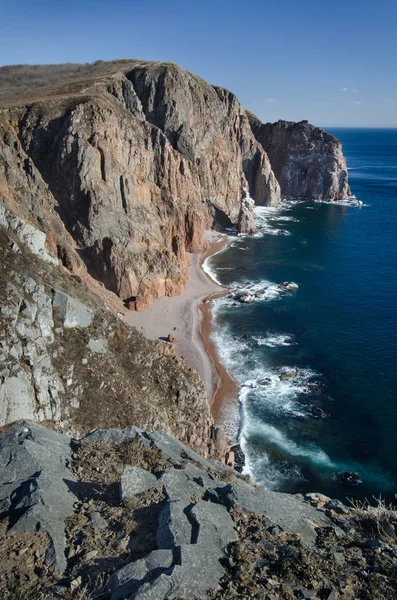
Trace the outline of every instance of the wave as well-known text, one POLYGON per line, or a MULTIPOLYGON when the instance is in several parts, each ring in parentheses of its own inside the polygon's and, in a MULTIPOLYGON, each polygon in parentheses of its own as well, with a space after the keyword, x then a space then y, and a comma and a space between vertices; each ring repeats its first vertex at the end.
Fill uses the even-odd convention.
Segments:
POLYGON ((211 255, 204 260, 202 266, 202 270, 215 282, 222 287, 222 283, 218 280, 217 273, 218 268, 217 268, 211 264, 213 258, 218 255, 226 251, 232 243, 234 238, 231 236, 226 236, 227 240, 224 246, 222 246, 220 250, 211 255))
POLYGON ((259 238, 265 235, 290 235, 290 232, 286 230, 274 227, 270 222, 274 220, 291 220, 287 217, 280 217, 279 214, 283 207, 264 207, 255 207, 254 212, 254 220, 257 231, 254 235, 255 238, 259 238))
POLYGON ((265 346, 269 348, 273 348, 283 346, 290 346, 296 344, 294 337, 285 333, 277 333, 267 332, 265 336, 259 337, 253 337, 253 338, 259 346, 265 346))
POLYGON ((357 473, 362 481, 382 490, 393 489, 393 481, 378 469, 364 466, 354 462, 334 460, 325 450, 313 442, 302 438, 301 422, 313 418, 313 401, 317 405, 316 397, 325 408, 329 400, 321 383, 321 374, 308 367, 304 368, 286 363, 282 366, 274 366, 266 353, 268 349, 296 344, 295 337, 285 332, 268 331, 263 335, 234 335, 231 327, 222 323, 221 316, 225 309, 224 298, 215 301, 212 316, 217 325, 212 330, 212 338, 217 348, 220 360, 231 373, 239 386, 239 403, 225 402, 221 410, 220 417, 229 439, 238 440, 246 456, 245 472, 249 474, 255 483, 262 485, 268 489, 281 490, 301 489, 309 486, 308 476, 316 481, 323 481, 327 486, 339 472, 352 471, 357 473))
POLYGON ((364 204, 362 201, 358 200, 354 197, 351 198, 353 199, 340 200, 324 199, 326 200, 317 199, 312 202, 314 202, 320 204, 325 204, 338 206, 349 207, 354 207, 359 208, 366 207, 370 206, 368 204, 364 204))
POLYGON ((243 284, 233 283, 229 285, 229 291, 230 293, 217 301, 218 306, 226 307, 224 306, 234 307, 243 304, 249 304, 260 301, 264 301, 268 302, 274 300, 281 299, 283 296, 290 295, 300 287, 294 282, 285 282, 277 284, 267 280, 259 280, 261 281, 243 284))

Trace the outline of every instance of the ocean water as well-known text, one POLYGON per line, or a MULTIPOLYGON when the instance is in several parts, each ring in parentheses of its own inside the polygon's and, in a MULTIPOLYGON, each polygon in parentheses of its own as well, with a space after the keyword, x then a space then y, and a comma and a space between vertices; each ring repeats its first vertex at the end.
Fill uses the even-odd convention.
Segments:
POLYGON ((349 180, 352 191, 363 203, 362 207, 310 202, 287 202, 279 209, 256 208, 256 219, 260 229, 254 237, 234 237, 227 250, 209 259, 205 266, 219 282, 229 287, 244 287, 255 300, 242 304, 228 297, 218 300, 213 309, 214 337, 221 359, 240 385, 239 403, 226 402, 220 415, 230 436, 238 436, 246 457, 246 469, 257 482, 271 489, 292 492, 318 491, 335 498, 381 496, 392 500, 397 486, 397 130, 336 129, 329 131, 341 139, 349 170, 349 180), (362 483, 355 487, 346 487, 337 480, 337 472, 356 471, 362 483), (299 287, 295 290, 279 289, 280 282, 295 282, 299 287))

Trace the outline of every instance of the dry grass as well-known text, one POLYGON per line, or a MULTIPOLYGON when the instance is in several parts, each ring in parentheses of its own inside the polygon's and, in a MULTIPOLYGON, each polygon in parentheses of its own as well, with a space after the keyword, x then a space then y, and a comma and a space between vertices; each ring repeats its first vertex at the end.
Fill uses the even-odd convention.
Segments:
POLYGON ((13 65, 0 67, 0 107, 16 104, 22 104, 46 98, 80 93, 95 82, 99 77, 108 76, 118 71, 126 71, 142 61, 128 59, 106 62, 99 60, 93 63, 77 64, 71 63, 52 65, 13 65))
POLYGON ((378 537, 390 540, 390 538, 396 537, 397 529, 397 510, 395 506, 391 504, 387 504, 383 498, 374 498, 376 505, 371 505, 368 500, 362 501, 351 499, 349 501, 355 511, 354 519, 359 525, 363 531, 367 532, 370 537, 378 537))

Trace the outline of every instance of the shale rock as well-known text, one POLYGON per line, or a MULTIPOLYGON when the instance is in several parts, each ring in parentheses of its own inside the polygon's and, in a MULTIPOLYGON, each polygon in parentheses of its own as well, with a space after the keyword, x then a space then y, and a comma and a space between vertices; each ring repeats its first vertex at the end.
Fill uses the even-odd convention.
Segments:
POLYGON ((65 519, 73 513, 75 480, 68 467, 70 460, 70 438, 46 429, 30 421, 21 421, 0 436, 0 517, 8 516, 10 520, 9 533, 16 531, 33 534, 38 531, 47 531, 51 541, 51 547, 48 554, 50 565, 53 561, 57 572, 62 573, 66 567, 65 550, 66 546, 65 531, 65 519))
POLYGON ((122 500, 148 490, 156 486, 158 482, 155 476, 143 469, 131 466, 127 466, 125 469, 121 478, 120 489, 120 496, 122 500))

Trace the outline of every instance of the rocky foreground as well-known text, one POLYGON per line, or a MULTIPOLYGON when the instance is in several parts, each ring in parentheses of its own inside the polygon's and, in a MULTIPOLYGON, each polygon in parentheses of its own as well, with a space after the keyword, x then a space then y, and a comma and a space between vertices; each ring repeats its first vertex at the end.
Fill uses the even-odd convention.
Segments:
POLYGON ((205 459, 168 434, 158 432, 148 433, 135 428, 96 430, 79 440, 52 431, 30 421, 22 421, 7 429, 0 435, 0 587, 4 599, 101 598, 113 600, 132 599, 259 598, 267 599, 322 598, 332 600, 339 598, 395 598, 397 553, 396 536, 397 514, 381 507, 372 511, 350 508, 315 493, 304 497, 266 491, 250 484, 246 478, 215 460, 205 459))

